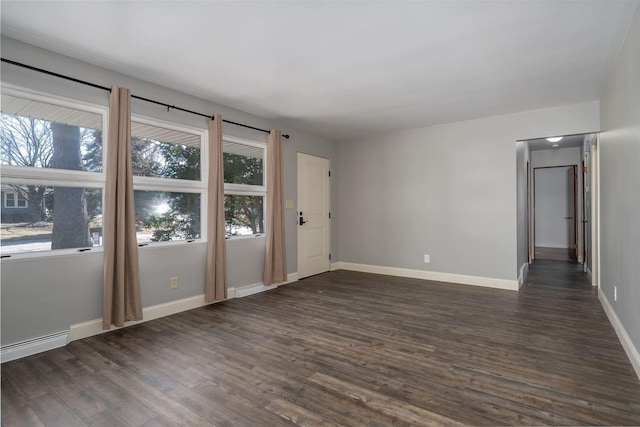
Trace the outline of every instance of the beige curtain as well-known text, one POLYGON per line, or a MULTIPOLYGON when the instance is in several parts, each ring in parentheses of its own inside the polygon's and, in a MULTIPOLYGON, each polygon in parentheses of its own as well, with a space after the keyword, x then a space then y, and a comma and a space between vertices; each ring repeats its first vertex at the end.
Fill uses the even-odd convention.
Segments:
POLYGON ((282 131, 270 130, 267 141, 267 203, 266 250, 263 283, 266 286, 276 283, 286 282, 287 278, 284 221, 283 186, 282 159, 282 131))
POLYGON ((207 254, 205 284, 205 301, 209 302, 220 301, 227 298, 226 251, 224 207, 224 182, 222 128, 222 115, 216 115, 213 120, 209 120, 209 161, 207 227, 207 254))
POLYGON ((136 237, 131 150, 131 106, 130 89, 112 86, 109 104, 109 126, 108 130, 106 179, 103 212, 103 232, 104 260, 103 283, 103 329, 109 329, 112 325, 123 326, 125 321, 142 320, 138 255, 138 249, 136 237))

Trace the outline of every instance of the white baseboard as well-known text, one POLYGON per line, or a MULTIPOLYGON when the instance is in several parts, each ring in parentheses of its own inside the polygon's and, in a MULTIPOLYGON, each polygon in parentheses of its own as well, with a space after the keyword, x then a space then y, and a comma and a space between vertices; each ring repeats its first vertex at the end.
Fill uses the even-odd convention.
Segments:
POLYGON ((283 283, 279 284, 279 286, 291 283, 298 281, 298 273, 296 272, 292 273, 288 273, 287 277, 287 281, 283 283))
POLYGON ((520 287, 521 289, 524 284, 524 280, 525 280, 528 273, 529 268, 529 264, 525 262, 520 269, 520 270, 518 278, 519 289, 520 287))
POLYGON ((66 330, 34 339, 24 341, 17 343, 4 346, 0 349, 0 360, 2 363, 7 362, 39 353, 61 347, 64 347, 69 341, 70 330, 66 330))
POLYGON ((592 274, 591 270, 587 267, 586 268, 586 272, 588 279, 588 280, 592 285, 593 286, 597 286, 597 283, 594 283, 592 274))
POLYGON ((607 298, 600 288, 598 293, 598 297, 605 312, 617 335, 634 369, 639 379, 640 379, 640 354, 625 329, 607 298))
MULTIPOLYGON (((143 320, 137 321, 129 321, 124 323, 126 327, 163 317, 185 311, 211 304, 204 300, 204 294, 196 296, 143 308, 143 320)), ((69 341, 73 341, 85 338, 122 328, 113 326, 108 330, 103 330, 102 325, 102 318, 92 320, 76 324, 70 326, 70 332, 69 341)))
POLYGON ((518 280, 512 280, 454 274, 438 272, 381 266, 368 265, 362 264, 343 262, 338 262, 341 269, 354 271, 389 275, 401 277, 413 278, 436 281, 487 287, 517 291, 519 289, 518 280))
MULTIPOLYGON (((170 315, 197 308, 210 304, 204 300, 204 294, 143 308, 143 320, 126 322, 124 327, 130 326, 170 315)), ((108 330, 102 330, 102 319, 95 319, 88 321, 76 324, 70 326, 69 342, 80 339, 100 334, 122 328, 113 326, 108 330)), ((238 298, 269 290, 276 288, 280 284, 274 284, 270 286, 265 286, 261 283, 238 287, 232 287, 227 289, 227 300, 238 298)), ((297 280, 297 273, 288 274, 288 281, 284 283, 297 280)))
POLYGON ((342 266, 342 262, 338 262, 340 261, 331 263, 330 267, 330 271, 333 271, 343 269, 342 266))
POLYGON ((258 283, 235 288, 235 297, 240 298, 258 293, 274 289, 278 287, 278 284, 274 284, 266 286, 262 283, 258 283))

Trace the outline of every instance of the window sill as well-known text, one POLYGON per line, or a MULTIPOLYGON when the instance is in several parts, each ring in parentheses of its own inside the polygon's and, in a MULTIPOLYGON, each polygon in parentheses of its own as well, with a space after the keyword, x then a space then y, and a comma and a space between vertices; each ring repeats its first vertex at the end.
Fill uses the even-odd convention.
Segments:
POLYGON ((190 245, 194 245, 206 243, 205 239, 188 239, 190 240, 170 241, 156 242, 142 243, 138 244, 138 249, 146 251, 150 249, 158 249, 172 247, 176 247, 190 245))
POLYGON ((235 236, 228 237, 224 240, 229 241, 238 241, 254 239, 264 239, 266 235, 262 234, 258 234, 260 235, 255 235, 235 236))
POLYGON ((61 249, 57 250, 53 250, 34 252, 15 253, 3 254, 1 259, 2 263, 11 262, 17 262, 30 261, 39 259, 62 258, 98 253, 103 254, 103 247, 93 247, 91 248, 61 249))
MULTIPOLYGON (((2 263, 11 262, 29 261, 38 259, 63 258, 98 253, 102 254, 104 251, 103 247, 95 247, 91 248, 87 248, 67 249, 32 252, 3 254, 1 259, 2 263)), ((138 245, 139 250, 157 249, 161 248, 176 247, 194 244, 202 244, 207 242, 202 239, 195 239, 191 240, 160 242, 156 242, 138 245)))

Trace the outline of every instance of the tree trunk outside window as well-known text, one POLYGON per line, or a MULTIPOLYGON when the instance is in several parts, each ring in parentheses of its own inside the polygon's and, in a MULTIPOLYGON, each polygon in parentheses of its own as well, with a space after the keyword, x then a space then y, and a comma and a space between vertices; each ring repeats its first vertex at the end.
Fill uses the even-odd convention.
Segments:
MULTIPOLYGON (((62 187, 58 186, 54 188, 53 201, 53 216, 52 249, 74 248, 92 246, 90 238, 88 213, 84 189, 80 188, 62 187)), ((81 135, 78 127, 57 123, 51 123, 53 149, 53 155, 51 159, 51 167, 60 169, 73 170, 82 170, 81 151, 81 135)))

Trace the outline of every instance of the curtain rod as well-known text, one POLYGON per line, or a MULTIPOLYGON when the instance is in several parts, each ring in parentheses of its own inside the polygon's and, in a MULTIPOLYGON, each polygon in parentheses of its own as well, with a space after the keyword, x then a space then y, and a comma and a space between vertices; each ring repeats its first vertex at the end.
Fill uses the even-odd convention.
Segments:
MULTIPOLYGON (((75 78, 65 75, 32 66, 4 58, 0 58, 2 62, 28 69, 74 82, 96 88, 111 92, 111 88, 75 78)), ((213 118, 213 115, 209 115, 186 109, 154 100, 131 94, 131 98, 140 100, 162 106, 167 107, 168 110, 173 109, 207 118, 213 118)), ((222 122, 266 133, 270 133, 270 131, 263 129, 228 120, 223 119, 222 122)), ((282 137, 287 139, 291 136, 283 134, 282 137)))

